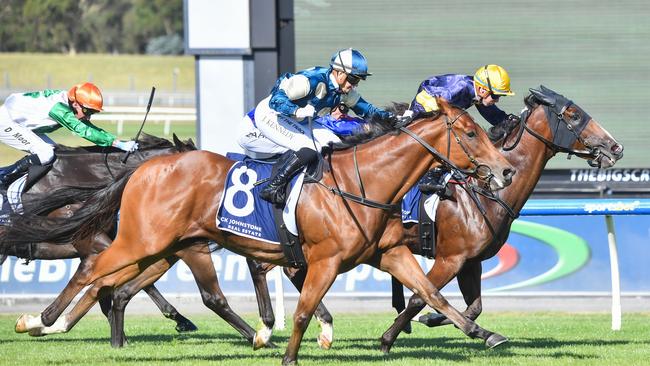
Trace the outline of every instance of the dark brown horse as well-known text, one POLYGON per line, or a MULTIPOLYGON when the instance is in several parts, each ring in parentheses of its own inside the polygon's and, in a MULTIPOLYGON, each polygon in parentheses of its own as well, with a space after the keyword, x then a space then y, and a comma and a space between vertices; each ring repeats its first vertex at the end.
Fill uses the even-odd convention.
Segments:
MULTIPOLYGON (((308 265, 306 276, 295 314, 293 331, 283 360, 284 364, 295 363, 303 334, 316 307, 339 273, 347 271, 362 263, 370 264, 392 274, 413 291, 421 295, 430 306, 444 314, 464 333, 473 338, 482 338, 490 347, 503 343, 506 339, 482 328, 453 308, 424 275, 408 248, 399 245, 400 236, 383 235, 388 220, 399 212, 399 203, 403 196, 429 168, 436 165, 436 157, 409 135, 405 133, 394 136, 382 136, 353 150, 336 151, 331 158, 331 171, 325 173, 320 183, 305 186, 300 198, 297 213, 303 249, 308 265), (366 206, 332 193, 333 187, 357 195, 361 194, 357 179, 363 180, 367 199, 390 205, 392 209, 384 210, 366 206), (355 174, 355 162, 359 162, 359 173, 355 174)), ((278 265, 288 265, 280 246, 231 234, 216 228, 216 212, 224 187, 225 176, 234 163, 220 155, 207 152, 189 152, 177 155, 152 159, 95 196, 78 213, 82 220, 73 220, 71 227, 61 229, 69 235, 96 232, 116 210, 115 197, 122 196, 120 224, 117 236, 110 247, 97 257, 92 274, 72 286, 77 291, 64 291, 65 295, 60 301, 62 311, 82 287, 91 285, 69 314, 58 320, 56 326, 69 330, 85 314, 96 301, 114 288, 133 278, 149 265, 203 238, 214 240, 233 252, 278 265)), ((452 132, 458 142, 449 144, 449 159, 463 169, 479 164, 491 172, 491 188, 504 188, 515 172, 491 144, 483 130, 464 112, 450 106, 443 100, 439 100, 442 113, 434 118, 420 119, 408 126, 408 130, 427 144, 444 151, 447 147, 447 138, 452 132)), ((41 317, 28 319, 29 326, 42 327, 41 317)))
MULTIPOLYGON (((525 100, 527 108, 520 123, 509 127, 499 145, 504 155, 518 172, 511 185, 499 192, 500 199, 513 210, 514 216, 500 204, 488 198, 480 196, 480 204, 487 212, 483 215, 467 191, 454 185, 454 199, 440 202, 437 213, 437 233, 435 263, 426 276, 436 288, 442 288, 456 276, 467 307, 463 314, 474 321, 482 311, 481 296, 481 262, 494 256, 504 244, 510 231, 510 226, 534 189, 548 160, 558 153, 562 152, 588 159, 590 166, 605 168, 613 166, 623 155, 623 147, 580 107, 564 97, 542 86, 539 90, 531 89, 531 95, 525 100)), ((382 347, 388 351, 400 332, 416 314, 420 312, 426 304, 417 296, 412 296, 405 311, 401 312, 395 322, 382 336, 382 347)), ((418 232, 417 224, 403 229, 403 241, 419 255, 418 232)), ((444 315, 433 314, 425 321, 432 326, 452 323, 444 315)), ((397 220, 390 223, 387 233, 402 231, 402 224, 397 220)))
MULTIPOLYGON (((130 156, 126 163, 122 162, 125 153, 115 148, 85 147, 68 147, 60 145, 56 147, 57 159, 48 173, 34 184, 23 196, 25 209, 34 212, 47 212, 53 217, 71 217, 78 202, 83 201, 88 192, 84 187, 96 186, 101 183, 108 184, 115 176, 128 169, 132 170, 146 160, 154 156, 165 155, 196 149, 192 141, 182 143, 174 134, 174 143, 151 135, 144 134, 139 138, 140 150, 130 156), (30 208, 30 203, 41 199, 45 195, 49 195, 60 186, 82 187, 71 191, 67 198, 58 203, 30 208)), ((55 244, 43 242, 27 242, 15 245, 4 245, 2 254, 30 260, 42 259, 47 260, 52 259, 81 258, 81 262, 73 279, 79 276, 95 258, 97 254, 106 248, 112 241, 107 235, 100 234, 89 240, 81 241, 75 244, 55 244)), ((194 324, 177 312, 175 308, 165 300, 154 286, 145 286, 144 290, 165 315, 176 322, 178 332, 196 330, 194 324)), ((105 298, 100 304, 103 312, 108 318, 111 298, 105 298)), ((16 332, 27 331, 17 327, 16 332)))

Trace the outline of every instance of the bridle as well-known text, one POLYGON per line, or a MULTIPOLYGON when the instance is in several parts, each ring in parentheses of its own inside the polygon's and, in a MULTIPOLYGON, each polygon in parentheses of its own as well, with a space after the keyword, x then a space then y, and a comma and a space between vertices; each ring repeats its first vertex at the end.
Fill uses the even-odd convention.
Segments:
POLYGON ((505 140, 502 148, 505 152, 512 150, 517 146, 521 139, 524 131, 526 131, 544 144, 554 154, 561 152, 587 159, 590 166, 599 167, 598 159, 602 153, 597 148, 591 148, 581 135, 581 133, 591 121, 591 117, 578 106, 568 99, 559 109, 554 105, 540 104, 545 111, 553 136, 552 140, 549 140, 532 129, 527 124, 528 119, 534 110, 527 106, 523 113, 519 123, 520 124, 516 139, 511 146, 505 146, 505 140), (565 112, 573 105, 576 107, 581 118, 573 124, 565 119, 565 112), (571 147, 577 140, 588 149, 585 150, 576 150, 571 147))
MULTIPOLYGON (((462 142, 457 132, 453 130, 454 123, 462 117, 468 111, 464 110, 451 119, 445 114, 445 121, 447 128, 447 158, 436 149, 411 130, 405 127, 413 120, 409 118, 402 121, 395 125, 395 128, 405 133, 411 137, 421 145, 448 169, 457 171, 467 175, 474 175, 483 180, 488 182, 494 177, 490 167, 479 162, 471 153, 462 142), (461 148, 475 168, 472 170, 461 169, 449 159, 451 151, 451 134, 453 134, 456 142, 461 148)), ((353 152, 353 157, 357 181, 361 195, 354 194, 341 190, 336 182, 336 187, 329 186, 319 181, 317 183, 325 188, 334 194, 338 195, 345 199, 349 199, 354 202, 370 207, 390 211, 401 210, 401 204, 387 204, 371 200, 366 197, 362 180, 360 174, 356 156, 357 148, 355 145, 353 152)))

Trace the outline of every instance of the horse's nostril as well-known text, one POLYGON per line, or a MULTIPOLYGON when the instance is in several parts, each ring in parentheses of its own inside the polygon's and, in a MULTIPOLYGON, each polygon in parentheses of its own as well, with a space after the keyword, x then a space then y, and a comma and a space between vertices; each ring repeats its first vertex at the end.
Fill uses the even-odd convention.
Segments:
POLYGON ((621 144, 615 143, 611 148, 611 152, 618 155, 622 153, 624 148, 623 147, 621 144))
POLYGON ((504 177, 510 179, 516 172, 515 170, 511 169, 504 169, 503 174, 504 177))

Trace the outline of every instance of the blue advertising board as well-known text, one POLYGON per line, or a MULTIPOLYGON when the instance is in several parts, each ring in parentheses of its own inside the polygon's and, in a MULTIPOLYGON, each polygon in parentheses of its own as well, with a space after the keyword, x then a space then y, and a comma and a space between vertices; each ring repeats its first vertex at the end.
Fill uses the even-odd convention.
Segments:
MULTIPOLYGON (((534 216, 516 220, 507 243, 498 255, 484 262, 483 291, 569 291, 574 292, 611 291, 609 256, 605 220, 603 216, 534 216)), ((650 237, 650 216, 615 216, 616 232, 618 242, 621 277, 621 291, 626 292, 650 292, 650 237)), ((0 267, 0 296, 35 294, 56 294, 64 287, 78 265, 78 260, 33 261, 26 265, 21 260, 11 257, 0 267)), ((390 278, 387 274, 368 266, 360 266, 344 274, 339 275, 329 294, 343 294, 388 295, 390 291, 390 278)), ((253 290, 245 259, 224 249, 213 254, 213 261, 222 288, 226 294, 252 294, 253 290)), ((178 263, 156 284, 163 293, 183 294, 198 294, 191 272, 183 263, 178 263)), ((423 269, 428 270, 434 261, 417 257, 423 269)), ((458 292, 457 285, 453 282, 446 287, 445 292, 458 292)), ((286 292, 296 292, 286 278, 284 286, 286 292)), ((272 292, 274 286, 271 280, 269 285, 272 292)))

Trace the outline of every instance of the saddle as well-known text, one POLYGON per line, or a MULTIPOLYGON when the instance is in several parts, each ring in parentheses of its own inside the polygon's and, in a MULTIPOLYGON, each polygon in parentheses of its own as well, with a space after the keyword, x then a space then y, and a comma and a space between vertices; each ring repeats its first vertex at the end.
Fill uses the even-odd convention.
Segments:
MULTIPOLYGON (((259 233, 263 231, 268 234, 256 235, 247 235, 238 229, 232 227, 219 226, 220 228, 233 231, 251 237, 273 242, 279 242, 290 265, 296 268, 306 268, 306 262, 300 243, 294 212, 301 187, 294 187, 299 184, 319 182, 322 177, 324 169, 328 168, 323 158, 310 165, 305 169, 304 175, 298 174, 291 180, 295 183, 285 185, 287 201, 284 207, 274 205, 262 200, 256 194, 255 203, 255 214, 251 213, 242 214, 241 219, 246 220, 253 220, 258 223, 255 226, 260 228, 259 233), (273 222, 270 226, 262 223, 257 215, 264 217, 272 217, 273 222), (275 229, 276 233, 271 235, 268 230, 275 229), (254 215, 257 219, 251 219, 254 215)), ((271 177, 275 176, 277 169, 290 157, 290 153, 280 154, 267 159, 255 159, 242 154, 228 152, 227 157, 246 165, 250 169, 260 169, 254 167, 266 165, 271 177)), ((254 188, 249 188, 253 193, 262 189, 261 185, 271 178, 255 178, 254 188)), ((219 209, 220 221, 233 222, 226 218, 230 214, 219 209)), ((232 170, 239 169, 237 164, 232 170)))

